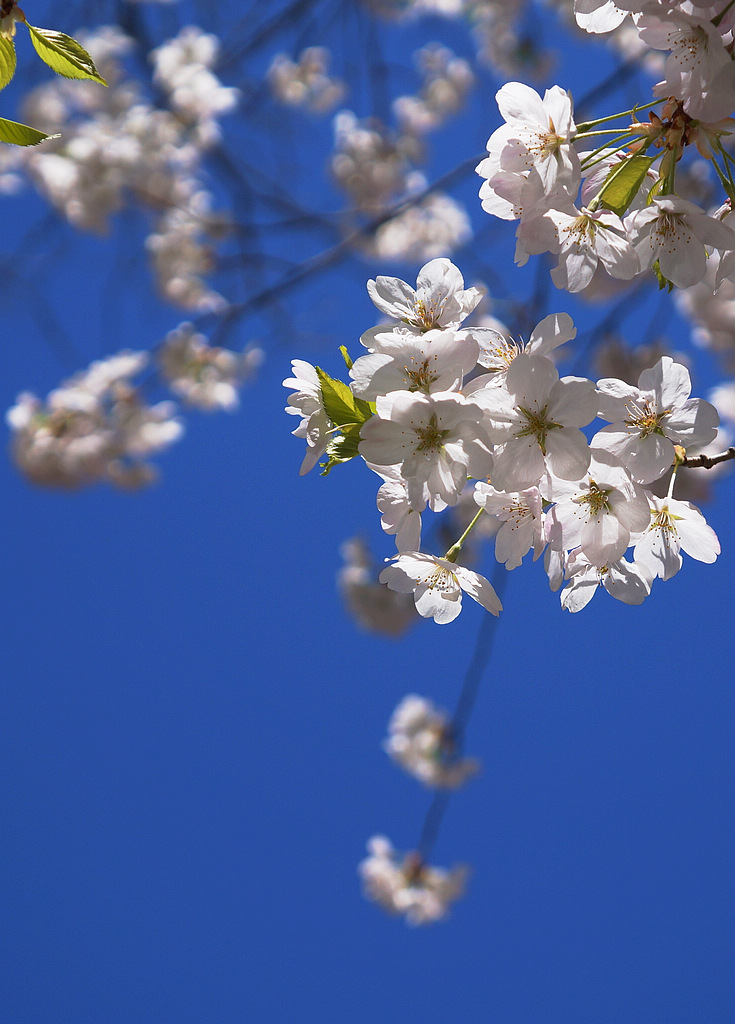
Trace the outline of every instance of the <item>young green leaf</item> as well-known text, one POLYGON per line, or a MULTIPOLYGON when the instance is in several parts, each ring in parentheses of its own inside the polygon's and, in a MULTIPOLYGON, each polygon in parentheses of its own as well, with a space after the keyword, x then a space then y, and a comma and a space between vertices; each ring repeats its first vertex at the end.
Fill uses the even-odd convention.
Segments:
POLYGON ((0 117, 0 141, 16 145, 23 146, 35 145, 47 139, 61 137, 58 135, 48 135, 31 127, 6 119, 0 117))
POLYGON ((361 425, 369 419, 373 413, 369 403, 355 397, 347 385, 341 381, 333 378, 320 368, 315 367, 320 383, 325 411, 334 424, 339 427, 348 424, 356 424, 361 425))
POLYGON ((14 44, 12 39, 0 35, 0 89, 5 88, 12 78, 16 68, 16 54, 14 44))
POLYGON ((627 158, 612 169, 600 194, 600 200, 603 206, 619 216, 623 215, 635 197, 641 185, 654 158, 642 154, 638 154, 627 158))
POLYGON ((342 355, 348 370, 349 371, 353 365, 353 361, 348 352, 346 346, 342 345, 339 346, 339 350, 342 355))
POLYGON ((98 72, 90 55, 75 39, 61 32, 34 27, 27 23, 33 45, 41 59, 54 71, 61 76, 73 79, 86 79, 95 81, 106 86, 107 82, 98 72))
POLYGON ((320 475, 325 476, 337 465, 351 460, 359 454, 358 448, 360 440, 360 424, 355 423, 346 427, 343 434, 335 437, 325 449, 329 460, 325 463, 321 463, 322 471, 320 475))

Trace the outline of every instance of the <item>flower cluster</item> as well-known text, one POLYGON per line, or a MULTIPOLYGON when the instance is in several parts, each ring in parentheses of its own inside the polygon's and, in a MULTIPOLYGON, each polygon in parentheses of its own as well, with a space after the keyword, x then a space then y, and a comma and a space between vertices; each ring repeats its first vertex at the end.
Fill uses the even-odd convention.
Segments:
POLYGON ((453 789, 459 787, 478 770, 478 762, 474 759, 458 757, 452 727, 445 712, 436 709, 431 700, 412 694, 405 697, 394 711, 389 724, 389 735, 384 744, 385 751, 411 775, 430 787, 453 789))
POLYGON ((482 296, 477 288, 466 289, 460 272, 448 259, 435 259, 421 269, 415 288, 396 278, 380 277, 368 283, 369 297, 390 322, 371 329, 360 338, 368 353, 349 363, 350 387, 302 361, 294 361, 295 376, 283 382, 296 390, 286 411, 302 417, 294 433, 308 442, 302 473, 327 456, 326 470, 358 454, 381 479, 377 500, 384 531, 395 536, 398 553, 380 575, 380 580, 399 594, 412 594, 419 614, 445 624, 458 617, 464 592, 496 616, 502 606, 489 580, 457 562, 465 540, 479 519, 488 515, 496 521, 495 555, 509 569, 517 568, 530 551, 537 560, 543 552, 551 589, 563 587, 562 606, 573 612, 585 606, 600 585, 625 604, 641 604, 656 578, 669 579, 682 566, 681 550, 702 562, 713 562, 720 551, 717 537, 694 505, 672 497, 678 464, 715 441, 719 419, 716 409, 704 400, 692 398, 689 371, 667 355, 641 374, 635 387, 615 378, 561 377, 550 355, 577 334, 570 317, 563 313, 546 316, 523 345, 491 329, 464 325, 482 296), (422 514, 456 506, 468 488, 473 488, 478 513, 458 541, 442 556, 421 551, 422 514), (674 467, 667 496, 656 497, 651 488, 674 467), (598 418, 605 423, 589 439, 585 431, 598 418))
POLYGON ((236 106, 238 90, 223 86, 212 72, 219 46, 217 38, 190 26, 151 53, 154 80, 168 106, 155 106, 141 94, 138 84, 124 76, 121 62, 132 46, 132 40, 117 28, 104 26, 91 35, 79 35, 111 87, 102 90, 95 82, 54 80, 29 93, 23 111, 29 122, 62 137, 49 140, 43 147, 14 148, 2 154, 4 192, 19 184, 22 171, 74 227, 97 232, 107 231, 110 217, 132 199, 152 212, 156 220, 146 242, 160 291, 176 306, 201 312, 223 309, 226 301, 203 280, 214 268, 214 246, 228 226, 227 218, 214 210, 214 197, 202 186, 202 162, 206 151, 219 140, 218 118, 236 106))
POLYGON ((159 367, 171 390, 190 406, 207 411, 236 409, 239 404, 238 388, 253 376, 264 357, 263 350, 253 345, 241 353, 210 345, 206 337, 195 330, 191 323, 184 322, 167 335, 158 353, 159 367))
POLYGON ((146 460, 181 437, 184 428, 176 417, 174 404, 168 401, 149 406, 131 381, 148 363, 147 353, 126 351, 93 364, 50 393, 44 403, 31 393, 23 393, 7 414, 7 421, 13 432, 13 456, 19 468, 28 479, 37 484, 54 487, 75 488, 104 480, 126 488, 143 486, 155 479, 155 470, 146 460))
POLYGON ((279 101, 289 106, 305 108, 313 113, 324 113, 330 110, 340 102, 346 91, 344 83, 329 74, 331 55, 327 47, 316 46, 303 49, 296 62, 283 53, 276 54, 271 62, 267 75, 268 82, 273 93, 279 101))
POLYGON ((485 180, 479 192, 484 210, 498 217, 518 221, 516 261, 523 265, 532 254, 553 253, 558 259, 551 276, 557 287, 576 292, 586 289, 598 269, 625 282, 653 268, 662 285, 689 287, 705 278, 708 251, 715 250, 722 255, 717 285, 735 273, 735 232, 727 219, 735 197, 729 158, 721 140, 735 127, 735 64, 731 52, 733 12, 729 5, 687 3, 674 7, 664 0, 612 3, 605 0, 576 0, 575 10, 579 26, 592 33, 614 30, 630 14, 641 44, 653 50, 669 52, 663 68, 664 79, 655 86, 649 120, 640 123, 631 110, 632 122, 625 129, 600 127, 615 119, 615 115, 576 125, 570 95, 556 85, 542 97, 529 87, 515 81, 502 86, 496 97, 504 123, 487 141, 488 156, 476 169, 485 180), (711 163, 725 191, 725 205, 712 213, 680 196, 677 181, 678 162, 690 146, 711 163), (599 143, 608 134, 612 144, 599 143))
POLYGON ((417 853, 402 855, 397 853, 385 836, 373 836, 367 844, 369 856, 360 863, 359 870, 366 896, 390 913, 404 915, 408 924, 419 925, 431 923, 446 916, 450 904, 462 895, 468 871, 462 866, 454 868, 450 871, 426 865, 417 853))

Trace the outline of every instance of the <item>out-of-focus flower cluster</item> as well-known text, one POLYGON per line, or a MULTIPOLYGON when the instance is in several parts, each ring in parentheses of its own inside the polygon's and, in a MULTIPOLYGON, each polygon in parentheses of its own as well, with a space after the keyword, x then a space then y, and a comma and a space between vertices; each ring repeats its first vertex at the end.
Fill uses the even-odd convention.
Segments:
POLYGON ((328 74, 331 61, 331 53, 326 47, 314 46, 303 50, 295 62, 287 54, 279 53, 274 57, 268 70, 267 78, 274 96, 281 102, 289 106, 302 107, 314 113, 324 113, 334 108, 342 99, 346 91, 344 82, 328 74))
POLYGON ((191 323, 185 322, 167 335, 158 354, 159 367, 171 390, 188 405, 206 411, 237 409, 239 402, 238 390, 242 384, 251 379, 263 361, 264 353, 258 346, 251 346, 241 353, 210 345, 206 337, 195 330, 191 323))
POLYGON ((341 552, 344 562, 337 575, 337 585, 347 609, 356 622, 367 631, 395 637, 402 635, 417 619, 414 603, 411 596, 390 591, 379 582, 373 560, 364 541, 359 538, 353 538, 341 544, 341 552))
POLYGON ((624 604, 642 604, 657 577, 668 581, 682 566, 681 552, 711 564, 720 552, 718 539, 694 504, 672 497, 678 464, 709 446, 717 438, 718 413, 710 403, 692 397, 688 369, 667 355, 639 375, 636 386, 610 376, 595 382, 581 377, 561 377, 550 355, 577 335, 570 316, 563 313, 546 316, 523 345, 493 329, 462 325, 482 298, 478 288, 466 289, 460 271, 447 259, 434 259, 421 269, 415 288, 397 278, 379 277, 367 284, 372 301, 390 322, 368 330, 360 339, 367 353, 349 364, 350 387, 301 361, 293 361, 295 376, 283 383, 295 389, 287 410, 302 417, 294 433, 308 442, 302 473, 327 455, 327 471, 358 454, 381 479, 377 500, 383 530, 395 536, 398 553, 380 575, 380 581, 399 594, 412 594, 419 614, 447 624, 459 615, 464 592, 496 616, 502 605, 488 579, 457 562, 464 542, 478 520, 487 514, 500 524, 495 536, 495 557, 509 569, 516 569, 530 551, 535 559, 544 554, 549 583, 569 612, 582 609, 601 586, 624 604), (422 514, 456 505, 469 487, 479 510, 470 526, 442 557, 421 551, 422 514), (666 495, 660 498, 652 489, 674 467, 666 495), (583 430, 598 417, 606 422, 589 441, 583 430))
POLYGON ((389 724, 389 735, 384 745, 386 752, 411 775, 431 787, 453 789, 462 785, 469 777, 477 772, 479 765, 475 759, 458 757, 452 729, 446 713, 437 709, 429 699, 412 694, 405 697, 394 711, 389 724))
MULTIPOLYGON (((475 79, 469 63, 444 46, 430 44, 416 51, 415 60, 424 83, 416 95, 402 95, 394 101, 393 108, 398 127, 394 131, 375 118, 361 120, 350 110, 339 111, 334 120, 335 150, 330 163, 335 182, 350 197, 355 213, 374 217, 397 211, 363 240, 363 247, 371 256, 386 260, 424 260, 455 249, 470 240, 472 233, 470 220, 463 206, 441 190, 427 193, 428 182, 420 167, 425 157, 424 135, 441 126, 446 119, 460 108, 475 79)), ((350 220, 348 227, 352 231, 356 225, 350 220)))
POLYGON ((110 217, 132 200, 154 213, 155 226, 147 241, 159 287, 167 299, 183 308, 202 312, 222 309, 227 303, 203 280, 214 268, 214 247, 228 227, 228 218, 214 209, 213 195, 202 186, 202 159, 219 137, 218 118, 236 107, 237 90, 223 86, 212 71, 220 44, 216 37, 190 26, 151 53, 154 80, 169 105, 156 108, 141 92, 137 83, 123 74, 122 60, 134 44, 117 27, 103 27, 90 34, 78 34, 111 87, 104 89, 91 82, 55 80, 37 88, 25 99, 24 116, 35 126, 63 136, 42 146, 2 152, 4 191, 19 186, 18 175, 26 173, 51 203, 77 228, 99 232, 106 231, 110 217))
POLYGON ((447 915, 450 905, 463 894, 468 871, 462 865, 449 870, 428 866, 417 853, 399 854, 385 836, 373 836, 367 844, 369 856, 360 863, 359 870, 366 896, 391 914, 403 915, 409 925, 425 925, 441 919, 447 915))
MULTIPOLYGON (((22 393, 5 417, 12 432, 12 454, 19 469, 32 482, 50 487, 75 488, 104 481, 129 489, 149 484, 156 479, 156 471, 148 460, 182 437, 184 427, 171 400, 149 405, 135 379, 150 365, 149 353, 125 351, 95 363, 51 391, 44 402, 29 392, 22 393)), ((254 375, 264 355, 256 346, 239 353, 210 345, 204 335, 197 333, 189 322, 169 333, 157 351, 158 369, 166 385, 191 407, 206 411, 234 410, 239 402, 237 389, 254 375)))
POLYGON ((105 360, 97 361, 50 393, 44 402, 29 393, 23 393, 7 414, 7 421, 13 432, 12 452, 19 469, 34 483, 52 487, 75 488, 101 481, 128 488, 136 488, 155 480, 155 469, 147 460, 180 438, 184 427, 175 416, 175 405, 168 401, 149 406, 131 380, 147 366, 149 356, 144 352, 122 352, 105 360))

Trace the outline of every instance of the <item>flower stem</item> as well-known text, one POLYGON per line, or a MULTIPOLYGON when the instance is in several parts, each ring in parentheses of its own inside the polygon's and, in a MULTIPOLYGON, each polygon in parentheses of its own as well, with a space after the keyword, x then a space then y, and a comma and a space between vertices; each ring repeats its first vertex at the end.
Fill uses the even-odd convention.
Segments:
POLYGON ((482 515, 484 510, 481 507, 459 539, 449 548, 444 557, 447 561, 456 562, 465 541, 467 537, 482 515))

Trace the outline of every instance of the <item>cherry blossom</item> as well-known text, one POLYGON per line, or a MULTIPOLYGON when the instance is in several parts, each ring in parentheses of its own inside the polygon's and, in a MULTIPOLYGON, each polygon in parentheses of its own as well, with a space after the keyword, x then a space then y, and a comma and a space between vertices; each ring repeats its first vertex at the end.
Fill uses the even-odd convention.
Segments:
POLYGON ((376 465, 401 465, 403 474, 407 481, 409 498, 412 507, 420 511, 426 506, 425 485, 431 495, 450 505, 456 503, 469 475, 486 476, 492 463, 487 435, 481 423, 482 412, 478 406, 451 392, 427 395, 405 391, 396 391, 378 398, 376 414, 362 426, 359 450, 365 460, 376 465))
POLYGON ((492 585, 483 577, 471 570, 442 558, 419 552, 403 552, 394 558, 391 564, 381 571, 379 580, 400 593, 413 593, 417 611, 424 617, 431 617, 439 624, 445 624, 454 620, 460 613, 463 590, 495 616, 502 610, 502 605, 492 585))
POLYGON ((302 360, 292 360, 294 376, 283 381, 283 386, 297 389, 289 398, 285 411, 290 414, 302 416, 301 422, 292 433, 297 437, 304 438, 307 442, 307 450, 300 469, 300 475, 304 475, 312 469, 324 453, 332 435, 333 425, 324 408, 319 380, 314 366, 302 360))
POLYGON ((718 538, 701 513, 693 504, 668 497, 662 499, 648 493, 651 510, 650 524, 635 544, 634 555, 636 563, 645 567, 652 575, 667 580, 677 573, 682 566, 681 549, 696 560, 706 563, 714 563, 721 550, 718 538))
POLYGON ((430 700, 412 694, 405 697, 394 711, 389 724, 389 735, 384 744, 384 748, 391 758, 399 764, 409 773, 428 786, 453 789, 460 786, 479 769, 478 763, 475 759, 457 757, 450 723, 446 714, 436 708, 430 700))
POLYGON ((368 292, 375 306, 387 316, 422 332, 438 328, 457 327, 474 309, 482 297, 482 292, 476 288, 465 289, 463 277, 457 267, 445 258, 437 258, 426 264, 419 272, 415 289, 398 278, 381 277, 368 281, 368 292))
POLYGON ((653 368, 642 372, 636 388, 613 377, 598 381, 599 415, 612 424, 600 430, 593 439, 593 447, 611 452, 623 461, 634 479, 640 483, 648 483, 659 478, 674 461, 674 444, 689 450, 696 450, 710 443, 715 437, 719 418, 715 407, 703 400, 690 398, 691 384, 688 369, 668 356, 663 356, 653 368))
POLYGON ((402 855, 396 852, 388 839, 383 836, 373 836, 367 844, 369 856, 360 863, 358 871, 362 879, 365 895, 390 913, 404 915, 409 925, 423 925, 439 920, 447 915, 450 904, 462 895, 468 871, 463 867, 455 867, 451 871, 426 865, 417 853, 402 855))
POLYGON ((576 549, 570 553, 566 563, 566 576, 569 582, 561 594, 561 607, 569 612, 577 612, 586 606, 601 586, 613 597, 628 605, 640 605, 650 593, 650 577, 645 568, 623 558, 609 564, 598 566, 589 561, 580 549, 576 549))

